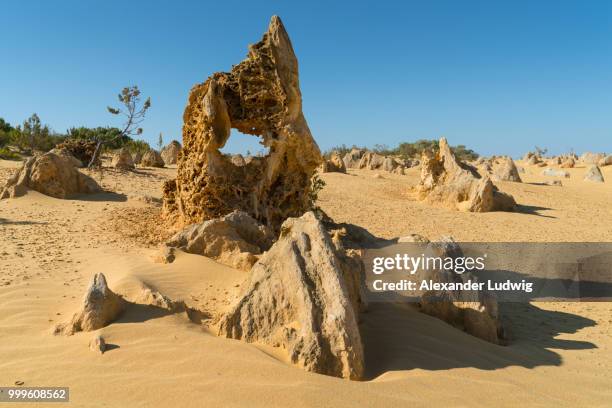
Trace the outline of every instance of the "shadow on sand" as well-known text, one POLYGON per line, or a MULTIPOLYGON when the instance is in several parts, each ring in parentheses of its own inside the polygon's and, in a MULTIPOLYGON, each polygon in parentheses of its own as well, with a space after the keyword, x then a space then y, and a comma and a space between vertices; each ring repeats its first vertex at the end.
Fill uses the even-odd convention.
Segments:
POLYGON ((126 195, 112 192, 101 192, 103 193, 89 194, 80 194, 73 197, 72 196, 72 200, 94 202, 126 202, 128 199, 126 195))
POLYGON ((534 206, 517 204, 516 209, 517 207, 516 212, 522 213, 525 214, 534 215, 546 218, 553 218, 553 219, 557 218, 557 217, 546 215, 541 214, 540 211, 553 210, 550 208, 546 207, 534 206))
POLYGON ((44 225, 48 224, 48 222, 30 221, 23 221, 9 220, 4 218, 0 218, 0 225, 44 225))
POLYGON ((501 346, 486 342, 461 331, 436 318, 418 312, 414 306, 404 303, 373 303, 362 317, 360 328, 364 345, 366 365, 366 379, 373 379, 386 372, 415 369, 434 370, 444 370, 454 368, 470 367, 486 370, 493 370, 511 366, 518 366, 529 368, 540 366, 559 366, 563 362, 560 355, 548 349, 578 350, 598 348, 592 343, 583 341, 563 340, 554 339, 560 334, 574 333, 583 328, 593 326, 597 323, 590 319, 568 313, 543 310, 532 304, 526 303, 500 303, 499 307, 506 327, 510 329, 510 346, 501 346))

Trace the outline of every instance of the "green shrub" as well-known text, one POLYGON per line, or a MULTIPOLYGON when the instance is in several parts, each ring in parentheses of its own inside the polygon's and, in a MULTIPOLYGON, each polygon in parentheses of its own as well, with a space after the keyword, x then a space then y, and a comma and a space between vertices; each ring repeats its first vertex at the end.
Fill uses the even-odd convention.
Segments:
POLYGON ((5 147, 0 147, 0 159, 7 160, 21 160, 21 156, 5 147))

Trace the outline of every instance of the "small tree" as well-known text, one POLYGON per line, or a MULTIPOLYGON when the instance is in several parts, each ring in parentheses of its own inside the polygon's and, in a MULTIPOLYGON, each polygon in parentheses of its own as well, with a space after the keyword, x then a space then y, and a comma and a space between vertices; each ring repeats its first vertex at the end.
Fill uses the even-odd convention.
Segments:
POLYGON ((10 139, 10 134, 14 129, 11 125, 2 118, 0 118, 0 147, 1 147, 9 143, 10 139))
POLYGON ((88 166, 90 168, 96 165, 103 145, 112 143, 121 138, 130 137, 142 134, 143 130, 139 125, 144 121, 145 115, 151 104, 150 97, 146 99, 142 105, 140 104, 141 100, 141 93, 137 86, 124 87, 118 97, 120 102, 124 106, 119 108, 107 107, 108 112, 114 115, 121 115, 125 116, 125 121, 121 132, 117 135, 110 139, 104 140, 100 138, 97 141, 96 149, 88 166))
POLYGON ((163 145, 163 137, 161 132, 160 132, 158 140, 158 150, 162 151, 161 150, 163 145))
POLYGON ((48 138, 50 133, 48 126, 43 126, 38 115, 35 112, 32 116, 25 120, 21 131, 22 137, 21 136, 22 143, 21 147, 25 147, 24 144, 27 143, 31 152, 33 152, 39 144, 40 144, 48 138))

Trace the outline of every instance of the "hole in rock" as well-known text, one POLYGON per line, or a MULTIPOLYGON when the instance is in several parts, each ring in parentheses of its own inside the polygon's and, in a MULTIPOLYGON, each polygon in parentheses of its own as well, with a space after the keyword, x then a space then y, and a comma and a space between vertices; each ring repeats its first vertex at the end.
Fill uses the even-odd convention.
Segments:
POLYGON ((258 136, 242 133, 235 129, 231 129, 230 137, 228 139, 224 147, 220 149, 221 153, 232 156, 240 154, 244 157, 252 156, 259 157, 266 157, 269 153, 269 147, 263 146, 263 139, 258 136))

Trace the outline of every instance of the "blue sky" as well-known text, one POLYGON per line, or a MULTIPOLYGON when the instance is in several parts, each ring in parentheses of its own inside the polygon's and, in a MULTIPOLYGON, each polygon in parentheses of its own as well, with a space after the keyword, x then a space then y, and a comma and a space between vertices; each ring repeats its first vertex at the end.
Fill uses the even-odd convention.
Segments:
MULTIPOLYGON (((216 71, 226 71, 245 57, 248 44, 257 42, 267 27, 270 15, 280 14, 292 40, 299 62, 304 111, 314 136, 322 150, 340 144, 375 145, 446 136, 452 144, 464 144, 483 154, 510 154, 517 156, 537 145, 556 153, 574 150, 612 151, 612 1, 418 1, 394 2, 324 1, 209 2, 167 1, 10 1, 3 2, 0 29, 0 116, 17 125, 33 112, 59 132, 73 126, 117 126, 121 124, 105 110, 123 86, 137 84, 154 102, 144 126, 146 139, 154 144, 160 131, 166 140, 180 138, 182 115, 189 89, 216 71)), ((246 136, 230 139, 234 151, 246 136)))

